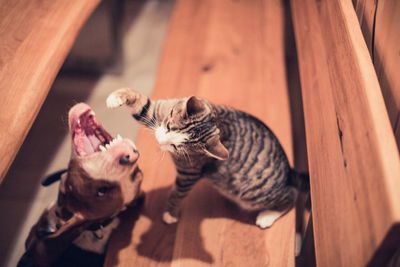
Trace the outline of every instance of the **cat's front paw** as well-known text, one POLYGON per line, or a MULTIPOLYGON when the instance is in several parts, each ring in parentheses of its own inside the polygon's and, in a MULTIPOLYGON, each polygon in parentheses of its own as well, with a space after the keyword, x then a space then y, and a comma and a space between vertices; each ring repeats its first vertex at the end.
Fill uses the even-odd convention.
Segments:
POLYGON ((126 104, 130 106, 134 104, 139 97, 139 94, 134 91, 134 90, 127 88, 123 88, 117 90, 113 92, 108 96, 106 100, 106 104, 108 108, 116 108, 126 104))
POLYGON ((172 224, 177 223, 179 219, 176 217, 175 217, 170 213, 166 211, 166 212, 163 213, 163 219, 164 223, 168 224, 172 224))

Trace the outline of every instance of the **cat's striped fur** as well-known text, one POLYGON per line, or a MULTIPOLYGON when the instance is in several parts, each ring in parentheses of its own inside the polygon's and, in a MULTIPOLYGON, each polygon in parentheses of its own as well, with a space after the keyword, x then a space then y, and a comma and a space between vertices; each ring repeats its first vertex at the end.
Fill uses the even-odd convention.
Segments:
POLYGON ((166 210, 163 217, 165 222, 172 223, 178 220, 180 204, 195 183, 204 177, 210 179, 215 186, 221 193, 234 201, 244 209, 260 211, 256 224, 263 228, 271 226, 273 222, 292 207, 297 197, 299 187, 307 188, 307 177, 300 175, 290 168, 286 155, 279 141, 268 127, 258 119, 244 112, 223 106, 215 105, 195 97, 153 101, 145 96, 130 89, 120 89, 111 94, 107 100, 107 106, 112 107, 117 107, 125 104, 129 106, 134 118, 145 125, 154 129, 161 147, 171 152, 177 171, 175 186, 168 200, 166 210))

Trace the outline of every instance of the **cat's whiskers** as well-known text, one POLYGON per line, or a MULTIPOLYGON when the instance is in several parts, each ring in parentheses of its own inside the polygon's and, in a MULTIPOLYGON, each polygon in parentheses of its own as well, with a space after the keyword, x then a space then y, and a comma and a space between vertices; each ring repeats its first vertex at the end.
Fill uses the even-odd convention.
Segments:
POLYGON ((186 154, 188 161, 190 165, 191 166, 192 166, 192 162, 189 154, 187 150, 183 147, 182 148, 183 154, 185 155, 186 154))
POLYGON ((186 162, 187 160, 186 154, 185 154, 183 149, 180 149, 176 151, 179 153, 177 154, 183 157, 186 162))
POLYGON ((143 117, 141 117, 140 120, 141 120, 152 130, 154 130, 157 126, 154 120, 155 119, 150 119, 143 117))
POLYGON ((184 159, 185 161, 186 159, 184 152, 182 148, 175 148, 175 153, 179 156, 183 157, 184 159))
POLYGON ((153 165, 155 166, 162 162, 163 159, 165 154, 163 150, 162 152, 159 148, 158 150, 158 157, 154 157, 153 161, 153 165))
POLYGON ((161 158, 160 162, 162 162, 166 153, 165 151, 161 151, 161 158))

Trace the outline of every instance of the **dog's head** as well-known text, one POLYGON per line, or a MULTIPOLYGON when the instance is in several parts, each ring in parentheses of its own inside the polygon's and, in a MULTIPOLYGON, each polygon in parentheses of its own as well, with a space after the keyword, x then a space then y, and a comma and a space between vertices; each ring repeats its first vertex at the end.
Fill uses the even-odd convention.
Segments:
POLYGON ((137 165, 139 154, 133 142, 128 139, 124 139, 118 135, 115 139, 108 133, 96 119, 94 112, 88 105, 81 103, 74 106, 69 113, 69 126, 72 138, 71 160, 70 161, 68 171, 65 175, 65 182, 61 181, 60 192, 62 205, 66 205, 71 212, 79 212, 83 214, 85 218, 95 219, 100 216, 111 216, 133 200, 139 192, 139 188, 141 180, 141 175, 137 165))
MULTIPOLYGON (((139 154, 133 142, 118 136, 113 138, 96 119, 95 114, 89 106, 83 103, 78 103, 69 112, 69 127, 72 140, 71 158, 67 169, 54 174, 47 178, 42 184, 47 185, 55 181, 60 180, 58 200, 43 213, 38 222, 32 229, 26 244, 28 250, 33 248, 39 256, 47 254, 58 245, 64 249, 65 244, 73 241, 84 230, 94 224, 101 223, 117 214, 136 199, 140 192, 140 186, 142 179, 142 174, 137 165, 139 154)), ((58 254, 53 252, 49 254, 58 254)))

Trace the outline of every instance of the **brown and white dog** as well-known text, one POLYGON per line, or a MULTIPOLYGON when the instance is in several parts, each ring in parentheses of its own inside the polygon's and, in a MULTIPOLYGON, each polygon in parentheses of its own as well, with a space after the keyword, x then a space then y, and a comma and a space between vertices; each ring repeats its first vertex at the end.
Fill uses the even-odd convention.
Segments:
POLYGON ((133 142, 128 139, 124 139, 119 136, 113 138, 101 125, 96 119, 93 111, 87 104, 80 103, 73 106, 69 112, 69 126, 72 137, 72 151, 68 169, 59 172, 46 179, 42 184, 47 185, 55 181, 60 180, 58 197, 57 201, 44 211, 39 220, 32 228, 26 242, 26 251, 18 266, 52 266, 63 253, 72 243, 85 250, 103 254, 109 236, 118 223, 117 215, 141 196, 140 191, 140 186, 142 179, 142 174, 137 164, 139 154, 133 142))

